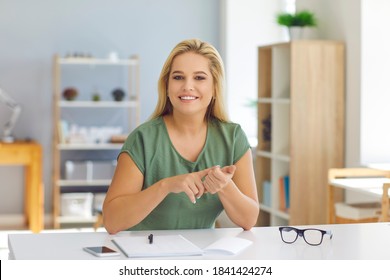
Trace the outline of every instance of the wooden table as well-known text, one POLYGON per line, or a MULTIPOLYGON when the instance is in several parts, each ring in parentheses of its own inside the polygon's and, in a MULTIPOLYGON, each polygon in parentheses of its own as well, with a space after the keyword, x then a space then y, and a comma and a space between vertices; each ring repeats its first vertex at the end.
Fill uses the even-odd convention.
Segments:
POLYGON ((39 232, 43 229, 44 205, 43 180, 42 179, 42 149, 40 145, 34 142, 22 142, 6 143, 0 142, 0 165, 25 165, 24 175, 25 173, 25 187, 24 210, 25 218, 30 230, 35 233, 39 232))

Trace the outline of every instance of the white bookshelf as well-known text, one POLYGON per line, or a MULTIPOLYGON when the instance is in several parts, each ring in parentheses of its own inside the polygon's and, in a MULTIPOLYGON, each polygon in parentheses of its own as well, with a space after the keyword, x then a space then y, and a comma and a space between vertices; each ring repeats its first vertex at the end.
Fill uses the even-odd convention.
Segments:
MULTIPOLYGON (((54 116, 53 159, 53 203, 54 229, 69 225, 81 225, 94 223, 96 219, 91 208, 91 216, 86 215, 74 216, 62 216, 61 211, 61 195, 65 193, 86 193, 101 194, 103 188, 107 189, 111 182, 111 178, 91 178, 91 167, 86 167, 88 176, 84 178, 66 178, 65 165, 66 161, 72 161, 77 164, 78 173, 84 162, 110 162, 115 161, 123 143, 117 143, 117 138, 123 139, 133 129, 139 125, 139 59, 136 55, 128 59, 118 59, 66 57, 60 57, 56 55, 53 60, 53 71, 54 98, 53 107, 54 116), (66 100, 63 96, 63 90, 70 87, 76 88, 78 92, 77 98, 73 100, 66 100), (112 93, 116 89, 122 89, 125 94, 124 99, 119 101, 114 100, 112 93), (72 138, 73 130, 78 128, 84 131, 88 137, 72 138), (119 127, 121 133, 101 136, 105 128, 114 130, 119 127), (99 91, 99 100, 93 100, 93 95, 99 91), (114 141, 112 136, 118 136, 114 141), (96 86, 98 91, 94 92, 96 86)), ((98 174, 94 170, 93 175, 98 174)))

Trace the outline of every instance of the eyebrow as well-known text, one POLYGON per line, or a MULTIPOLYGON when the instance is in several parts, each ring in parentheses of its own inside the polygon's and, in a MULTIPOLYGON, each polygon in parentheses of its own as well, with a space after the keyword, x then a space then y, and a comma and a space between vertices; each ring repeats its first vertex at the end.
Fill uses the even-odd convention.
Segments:
MULTIPOLYGON (((206 72, 202 71, 197 71, 193 73, 196 74, 203 74, 207 76, 208 76, 206 72)), ((170 74, 182 74, 185 72, 178 70, 176 71, 174 71, 170 74)))

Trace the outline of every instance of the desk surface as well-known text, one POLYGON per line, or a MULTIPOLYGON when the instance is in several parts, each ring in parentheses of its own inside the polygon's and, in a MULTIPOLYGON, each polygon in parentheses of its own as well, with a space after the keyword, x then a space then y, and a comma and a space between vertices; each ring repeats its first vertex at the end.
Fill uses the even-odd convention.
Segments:
MULTIPOLYGON (((286 244, 282 242, 278 227, 260 227, 247 231, 237 228, 194 230, 138 232, 121 232, 116 235, 110 235, 104 232, 56 233, 24 234, 10 234, 8 240, 10 253, 8 258, 13 259, 27 260, 36 259, 41 260, 54 259, 59 260, 98 259, 127 259, 122 253, 119 257, 103 258, 94 257, 81 249, 86 246, 96 246, 105 245, 118 250, 111 240, 115 236, 135 236, 139 235, 146 236, 150 233, 157 235, 181 234, 199 247, 204 248, 213 242, 225 236, 234 236, 252 240, 253 244, 239 254, 234 256, 218 255, 208 255, 180 258, 181 259, 245 259, 250 260, 257 259, 280 260, 296 259, 300 260, 311 259, 346 259, 350 260, 363 259, 390 259, 390 223, 374 223, 370 224, 345 224, 312 226, 326 230, 332 230, 333 236, 331 241, 328 236, 324 236, 324 242, 319 246, 307 245, 301 237, 293 244, 286 244)), ((178 259, 177 258, 158 258, 161 259, 178 259)), ((309 226, 301 226, 297 228, 306 228, 309 226)))
POLYGON ((390 183, 390 178, 344 178, 342 179, 334 179, 330 181, 331 185, 342 188, 347 190, 351 190, 370 195, 374 197, 382 197, 383 191, 383 183, 390 183))

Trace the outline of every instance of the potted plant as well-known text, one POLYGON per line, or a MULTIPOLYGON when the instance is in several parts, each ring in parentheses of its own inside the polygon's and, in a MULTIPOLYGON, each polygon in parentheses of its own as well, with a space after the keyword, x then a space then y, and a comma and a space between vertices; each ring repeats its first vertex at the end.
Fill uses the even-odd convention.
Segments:
POLYGON ((292 14, 292 13, 283 12, 278 14, 276 19, 278 24, 282 25, 287 27, 289 31, 290 39, 295 39, 300 37, 300 36, 301 31, 303 27, 316 27, 317 25, 317 20, 315 16, 312 12, 305 10, 303 10, 292 14), (297 38, 295 35, 299 35, 297 38))
POLYGON ((70 101, 74 100, 78 95, 78 91, 77 89, 73 87, 68 87, 70 88, 65 88, 62 94, 65 100, 70 101))
POLYGON ((112 95, 115 101, 122 101, 125 95, 125 93, 122 89, 118 88, 116 90, 115 88, 112 92, 112 95))

